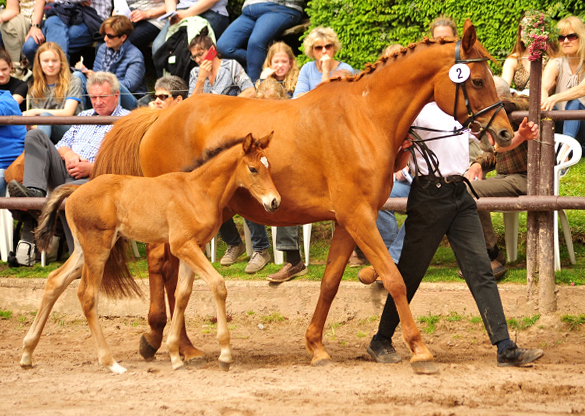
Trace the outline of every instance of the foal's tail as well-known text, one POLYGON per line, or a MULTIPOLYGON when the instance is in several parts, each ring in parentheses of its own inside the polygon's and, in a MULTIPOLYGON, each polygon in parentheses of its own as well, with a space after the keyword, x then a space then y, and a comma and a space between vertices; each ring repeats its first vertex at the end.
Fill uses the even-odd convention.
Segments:
POLYGON ((41 214, 38 221, 38 225, 35 231, 35 240, 37 248, 41 251, 48 251, 56 229, 59 209, 64 199, 71 195, 80 185, 65 185, 58 188, 50 194, 49 198, 45 203, 41 214))
POLYGON ((139 157, 139 150, 142 138, 148 130, 158 119, 162 111, 148 108, 140 108, 135 110, 115 123, 113 127, 106 135, 97 154, 91 174, 90 178, 94 178, 103 174, 122 174, 136 176, 143 176, 142 170, 139 157))

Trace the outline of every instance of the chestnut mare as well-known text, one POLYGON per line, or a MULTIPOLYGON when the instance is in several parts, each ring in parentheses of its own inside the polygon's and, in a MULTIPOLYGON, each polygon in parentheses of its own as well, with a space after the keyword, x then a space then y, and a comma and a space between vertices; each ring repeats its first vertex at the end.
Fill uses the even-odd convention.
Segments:
POLYGON ((20 365, 25 368, 32 366, 32 355, 54 303, 69 284, 82 274, 78 295, 98 350, 99 363, 119 375, 127 370, 114 360, 100 327, 97 313, 98 293, 101 285, 109 295, 125 295, 141 291, 123 263, 115 270, 106 268, 106 262, 114 251, 112 247, 127 238, 151 243, 168 244, 173 255, 180 259, 176 307, 167 343, 173 369, 183 367, 178 345, 186 307, 191 293, 195 272, 207 283, 215 298, 217 309, 217 336, 221 349, 219 359, 220 367, 227 371, 232 360, 225 301, 227 293, 224 280, 207 259, 202 249, 217 233, 222 223, 222 211, 239 187, 245 187, 266 211, 274 211, 280 206, 280 197, 271 178, 269 165, 263 151, 270 142, 272 134, 256 141, 249 135, 244 139, 232 140, 209 152, 193 166, 191 173, 171 173, 154 178, 113 175, 103 175, 83 185, 65 185, 52 193, 45 206, 35 235, 40 249, 48 247, 52 239, 59 207, 67 196, 66 214, 75 242, 75 249, 69 259, 59 268, 49 275, 39 312, 24 340, 24 349, 20 365))
MULTIPOLYGON (((94 175, 110 172, 154 176, 179 169, 204 148, 227 136, 249 131, 262 135, 275 130, 273 144, 267 152, 272 164, 272 177, 282 197, 282 206, 277 213, 263 213, 244 190, 236 192, 228 205, 231 216, 235 212, 260 224, 284 226, 331 220, 336 223, 316 309, 306 334, 306 347, 312 355, 312 365, 327 364, 331 359, 322 344, 323 328, 350 254, 357 243, 381 277, 384 286, 395 300, 402 325, 403 337, 413 354, 411 362, 416 372, 436 372, 432 355, 423 343, 408 305, 404 283, 376 227, 377 212, 390 195, 392 174, 408 155, 399 149, 411 125, 425 104, 434 100, 442 110, 452 115, 456 109, 456 118, 465 125, 476 124, 487 130, 500 146, 508 145, 512 136, 512 129, 505 114, 493 108, 498 99, 487 62, 489 55, 477 40, 474 26, 467 20, 462 39, 423 40, 390 57, 384 57, 357 76, 326 83, 298 99, 285 101, 272 101, 236 98, 206 94, 193 95, 175 107, 162 111, 137 110, 117 123, 104 140, 95 164, 94 175), (457 60, 470 69, 470 77, 461 85, 450 80, 449 71, 457 60)), ((143 335, 141 352, 146 358, 159 348, 166 320, 163 285, 167 284, 168 295, 172 296, 174 280, 172 275, 161 276, 169 264, 151 255, 149 259, 151 278, 151 303, 149 316, 152 332, 143 335)), ((185 333, 184 356, 203 354, 191 347, 185 333)))

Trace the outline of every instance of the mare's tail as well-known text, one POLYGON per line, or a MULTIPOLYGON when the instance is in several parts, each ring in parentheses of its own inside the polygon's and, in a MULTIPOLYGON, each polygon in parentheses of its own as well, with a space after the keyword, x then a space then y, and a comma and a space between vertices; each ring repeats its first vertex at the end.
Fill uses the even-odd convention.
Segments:
POLYGON ((37 247, 40 251, 48 251, 56 229, 59 209, 64 199, 71 195, 80 185, 64 185, 52 192, 43 207, 43 209, 38 221, 38 225, 35 231, 35 240, 37 247))
POLYGON ((148 108, 140 108, 135 110, 115 123, 112 129, 108 132, 103 141, 98 152, 91 174, 90 179, 103 174, 122 174, 136 176, 143 176, 142 170, 139 157, 139 150, 142 139, 144 135, 154 122, 159 118, 161 111, 148 108))

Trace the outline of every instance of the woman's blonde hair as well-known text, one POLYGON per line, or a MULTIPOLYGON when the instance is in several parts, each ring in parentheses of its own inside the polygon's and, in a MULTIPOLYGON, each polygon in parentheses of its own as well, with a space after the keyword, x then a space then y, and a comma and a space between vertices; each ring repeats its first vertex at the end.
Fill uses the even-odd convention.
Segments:
POLYGON ((276 53, 286 53, 290 61, 291 67, 285 77, 283 81, 283 86, 286 91, 291 93, 294 92, 298 78, 299 73, 299 69, 297 61, 295 56, 290 46, 285 43, 281 41, 273 44, 269 49, 265 60, 263 65, 263 69, 269 68, 271 66, 271 62, 273 58, 276 53))
MULTIPOLYGON (((582 67, 578 74, 582 74, 585 70, 582 66, 585 58, 585 25, 581 19, 575 16, 569 16, 557 22, 557 27, 560 33, 566 32, 567 34, 574 33, 578 34, 579 40, 578 38, 579 45, 577 55, 579 58, 579 67, 582 67)), ((561 49, 559 56, 565 56, 561 49)))
POLYGON ((31 97, 34 99, 41 99, 47 96, 48 92, 48 86, 45 75, 42 70, 40 60, 40 56, 43 52, 52 51, 56 54, 60 61, 60 68, 55 85, 55 90, 54 97, 57 102, 61 102, 65 100, 65 96, 69 88, 70 84, 71 74, 66 56, 58 44, 51 42, 44 42, 38 49, 34 58, 33 73, 34 82, 30 92, 31 97))
POLYGON ((256 87, 256 98, 263 99, 272 99, 276 100, 287 99, 287 95, 284 86, 278 81, 274 79, 267 79, 262 81, 257 82, 256 87))
POLYGON ((330 43, 334 45, 334 50, 336 54, 343 46, 339 40, 337 35, 333 29, 328 27, 317 27, 312 30, 303 42, 304 51, 305 55, 311 59, 315 59, 313 52, 313 47, 317 41, 323 40, 330 43))

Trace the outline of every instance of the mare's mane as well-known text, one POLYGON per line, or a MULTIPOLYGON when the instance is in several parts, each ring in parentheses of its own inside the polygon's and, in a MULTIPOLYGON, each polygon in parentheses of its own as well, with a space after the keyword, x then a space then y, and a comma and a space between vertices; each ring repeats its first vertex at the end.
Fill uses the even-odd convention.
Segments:
POLYGON ((229 149, 235 146, 235 145, 243 143, 244 138, 239 138, 228 140, 224 142, 216 148, 211 148, 205 149, 200 157, 194 160, 192 164, 187 166, 182 169, 183 172, 191 172, 205 164, 209 161, 217 156, 224 151, 229 149))

